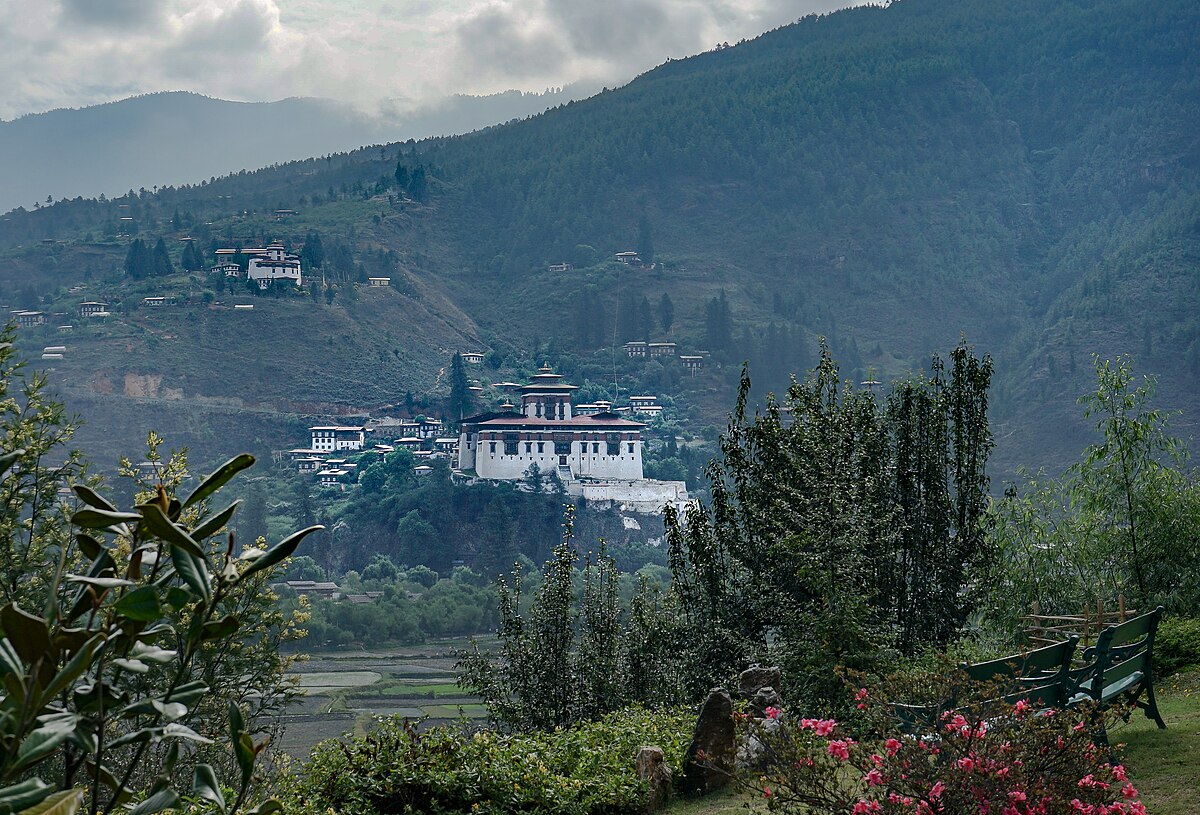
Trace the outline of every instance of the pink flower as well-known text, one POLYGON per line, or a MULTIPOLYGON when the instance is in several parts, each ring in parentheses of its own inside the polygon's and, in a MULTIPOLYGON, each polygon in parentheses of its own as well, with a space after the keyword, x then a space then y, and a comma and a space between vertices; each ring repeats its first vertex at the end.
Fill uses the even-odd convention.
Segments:
POLYGON ((836 725, 836 721, 832 719, 817 721, 815 728, 816 735, 821 736, 827 736, 832 733, 836 725))
POLYGON ((852 815, 869 815, 869 813, 876 813, 882 810, 881 805, 875 801, 859 800, 854 806, 852 810, 852 815))
POLYGON ((830 756, 834 756, 843 761, 849 759, 849 744, 847 740, 835 740, 830 742, 827 749, 830 756))
POLYGON ((966 772, 971 772, 975 767, 975 761, 969 757, 964 757, 957 760, 956 765, 962 770, 966 772))
POLYGON ((767 798, 771 797, 772 793, 770 789, 771 788, 764 788, 764 790, 763 794, 765 798, 767 798))
POLYGON ((1017 701, 1014 706, 1014 710, 1017 715, 1022 715, 1029 711, 1032 707, 1026 699, 1022 699, 1017 701))
POLYGON ((865 775, 865 779, 869 786, 878 786, 883 784, 884 778, 879 769, 872 769, 865 775))
POLYGON ((939 780, 931 789, 929 795, 930 799, 937 799, 941 797, 945 789, 945 786, 943 782, 939 780))
POLYGON ((894 738, 890 738, 886 740, 885 745, 886 750, 889 756, 895 756, 902 745, 900 741, 894 738))
POLYGON ((765 708, 764 712, 767 718, 772 720, 776 720, 782 715, 782 711, 775 707, 769 706, 765 708))

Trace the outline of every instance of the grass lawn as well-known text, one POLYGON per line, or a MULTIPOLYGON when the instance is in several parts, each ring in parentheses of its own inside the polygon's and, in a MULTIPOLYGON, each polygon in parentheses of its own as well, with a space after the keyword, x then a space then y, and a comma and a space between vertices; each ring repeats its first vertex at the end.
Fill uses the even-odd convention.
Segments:
MULTIPOLYGON (((1162 731, 1137 710, 1129 723, 1112 728, 1110 736, 1111 743, 1124 745, 1120 755, 1128 769, 1130 778, 1141 794, 1141 799, 1151 815, 1200 815, 1200 668, 1180 673, 1158 683, 1159 709, 1169 729, 1162 731)), ((749 812, 766 812, 766 806, 758 805, 748 810, 747 803, 759 804, 758 799, 747 794, 727 792, 696 800, 678 800, 669 807, 669 815, 732 815, 749 812)))
POLYGON ((1149 812, 1153 815, 1194 815, 1200 812, 1200 669, 1192 669, 1161 681, 1158 696, 1159 708, 1168 729, 1160 732, 1154 723, 1136 711, 1129 724, 1111 730, 1111 742, 1126 744, 1121 757, 1128 767, 1130 779, 1138 789, 1149 812))

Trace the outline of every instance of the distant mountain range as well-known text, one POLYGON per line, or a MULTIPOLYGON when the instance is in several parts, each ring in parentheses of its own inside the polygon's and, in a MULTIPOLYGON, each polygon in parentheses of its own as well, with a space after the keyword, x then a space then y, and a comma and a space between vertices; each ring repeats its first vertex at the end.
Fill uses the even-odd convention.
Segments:
MULTIPOLYGON (((1190 411, 1177 425, 1184 436, 1196 433, 1200 386, 1200 5, 1192 0, 901 0, 802 20, 747 42, 667 63, 622 87, 511 124, 461 136, 374 147, 116 200, 68 202, 0 217, 0 297, 11 306, 72 310, 67 286, 89 286, 73 297, 137 304, 145 294, 190 294, 189 316, 162 317, 133 312, 129 322, 77 337, 59 372, 65 386, 94 400, 82 410, 104 430, 146 423, 138 383, 151 376, 197 412, 226 399, 257 416, 378 404, 445 385, 438 373, 454 350, 493 350, 519 368, 551 361, 581 387, 615 380, 611 339, 667 339, 713 353, 705 378, 689 379, 650 360, 626 386, 686 395, 689 424, 718 426, 733 402, 729 382, 748 358, 756 384, 777 390, 813 363, 818 337, 826 337, 848 378, 886 380, 924 365, 931 350, 952 348, 963 335, 997 360, 991 407, 998 442, 996 473, 1070 463, 1092 437, 1075 398, 1093 386, 1092 356, 1134 355, 1137 372, 1161 375, 1161 405, 1190 411), (345 288, 335 302, 279 300, 253 310, 255 324, 203 305, 206 280, 131 281, 120 273, 132 230, 152 244, 160 235, 177 255, 185 236, 203 246, 280 239, 298 247, 314 229, 337 250, 344 276, 390 275, 389 293, 345 288), (623 250, 653 248, 658 266, 637 268, 595 262, 623 250), (669 333, 650 310, 665 294, 675 306, 669 333), (423 183, 400 190, 395 181, 398 163, 423 183)), ((205 143, 264 126, 215 112, 169 124, 205 143)), ((104 159, 49 145, 46 154, 82 175, 104 159)), ((179 178, 127 173, 118 189, 179 178)), ((170 402, 161 401, 155 421, 170 423, 170 402)), ((216 429, 196 445, 224 443, 216 429)))
POLYGON ((196 182, 238 171, 380 143, 463 133, 539 113, 556 105, 592 94, 597 88, 575 85, 543 93, 507 92, 481 97, 459 95, 406 111, 396 102, 384 103, 379 110, 368 114, 348 104, 320 98, 292 98, 266 103, 233 102, 186 92, 156 93, 78 109, 59 109, 0 123, 0 212, 53 199, 119 195, 131 189, 196 182))

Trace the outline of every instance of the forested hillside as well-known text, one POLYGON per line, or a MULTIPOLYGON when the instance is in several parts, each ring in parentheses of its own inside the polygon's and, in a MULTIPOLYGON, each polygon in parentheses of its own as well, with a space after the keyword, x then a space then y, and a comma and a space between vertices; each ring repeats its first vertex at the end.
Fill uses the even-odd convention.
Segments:
MULTIPOLYGON (((454 336, 508 353, 570 352, 584 359, 612 342, 612 329, 588 324, 601 312, 621 340, 670 338, 713 353, 709 374, 695 394, 700 415, 715 423, 729 407, 731 374, 745 357, 771 388, 815 359, 815 336, 825 336, 855 377, 885 379, 915 365, 931 348, 950 348, 962 333, 997 360, 993 400, 1000 474, 1020 463, 1056 466, 1071 458, 1082 440, 1073 398, 1086 389, 1090 355, 1132 352, 1140 370, 1162 375, 1162 403, 1186 409, 1200 398, 1200 275, 1200 8, 1185 0, 984 3, 979 0, 903 0, 883 8, 860 8, 799 22, 744 43, 663 65, 625 86, 521 122, 466 136, 356 151, 123 199, 68 202, 0 219, 0 300, 44 298, 85 279, 119 287, 128 237, 119 237, 121 217, 134 219, 139 234, 242 242, 280 236, 297 244, 314 228, 345 242, 353 255, 347 282, 370 267, 412 282, 391 311, 346 327, 404 324, 406 336, 434 324, 438 342, 404 338, 405 364, 388 368, 397 390, 432 381, 454 336), (673 321, 622 319, 667 294, 674 305, 673 321), (413 322, 408 298, 413 291, 438 304, 439 320, 413 322), (636 248, 655 268, 600 263, 614 252, 636 248), (299 211, 294 220, 278 225, 267 214, 281 206, 299 211), (713 320, 716 302, 727 303, 729 320, 713 320), (559 260, 576 265, 566 273, 545 270, 559 260)), ((267 364, 278 349, 249 342, 235 349, 215 347, 205 357, 231 381, 267 364)), ((337 350, 302 341, 299 368, 310 368, 337 350)), ((169 376, 175 352, 164 342, 155 363, 169 376)), ((363 397, 347 386, 332 398, 356 405, 363 397)), ((272 396, 286 402, 287 382, 272 396)))

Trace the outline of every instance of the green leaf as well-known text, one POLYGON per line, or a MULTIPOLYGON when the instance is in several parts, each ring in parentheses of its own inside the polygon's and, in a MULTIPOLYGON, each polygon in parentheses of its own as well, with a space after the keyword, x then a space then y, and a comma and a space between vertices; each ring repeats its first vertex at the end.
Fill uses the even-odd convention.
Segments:
POLYGON ((226 809, 226 803, 214 770, 209 764, 197 764, 194 770, 192 793, 196 797, 213 802, 223 814, 226 809))
POLYGON ((130 672, 142 674, 146 673, 150 670, 150 666, 140 660, 123 658, 116 658, 112 660, 112 664, 117 667, 130 672))
POLYGON ((0 455, 0 478, 6 473, 26 451, 23 449, 18 449, 13 451, 0 455))
POLYGON ((103 549, 102 544, 94 538, 89 535, 79 532, 76 536, 76 540, 81 552, 91 561, 99 557, 103 549))
POLYGON ((173 586, 168 591, 166 597, 167 604, 174 610, 178 611, 185 607, 191 600, 191 595, 181 588, 177 586, 173 586))
POLYGON ((204 624, 202 631, 201 638, 203 640, 221 639, 229 636, 236 632, 240 625, 240 620, 234 615, 227 615, 219 620, 210 621, 204 624))
POLYGON ((141 660, 164 664, 170 663, 177 655, 177 651, 164 649, 154 645, 139 641, 134 643, 130 656, 141 660))
MULTIPOLYGON (((84 586, 79 592, 71 606, 71 610, 65 618, 65 622, 70 622, 92 608, 92 598, 89 592, 89 587, 84 586)), ((87 573, 89 577, 97 577, 113 573, 115 563, 108 551, 104 550, 94 559, 87 573)))
POLYGON ((44 782, 39 778, 32 778, 17 784, 0 789, 0 807, 6 807, 16 811, 35 805, 46 798, 52 791, 52 787, 44 782))
POLYGON ((179 738, 199 743, 207 744, 211 744, 212 740, 201 735, 185 725, 174 722, 168 724, 162 728, 162 738, 179 738))
POLYGON ((3 628, 4 633, 16 652, 25 663, 31 664, 40 658, 52 656, 53 650, 48 627, 44 620, 22 610, 12 602, 0 609, 0 624, 3 628))
POLYGON ((237 500, 224 510, 200 524, 191 533, 194 540, 201 541, 217 533, 226 526, 242 502, 237 500))
POLYGON ((104 529, 126 523, 142 520, 142 516, 136 513, 102 510, 91 508, 86 508, 75 513, 70 520, 73 525, 86 529, 104 529))
POLYGON ((93 586, 106 591, 115 588, 130 586, 134 585, 133 581, 127 579, 112 577, 96 577, 85 575, 67 575, 66 580, 72 583, 80 583, 93 586))
POLYGON ((268 799, 252 810, 247 811, 246 815, 274 815, 274 813, 280 813, 284 811, 282 804, 277 799, 268 799))
POLYGON ((104 635, 96 634, 85 643, 47 685, 42 694, 43 700, 52 700, 76 681, 91 665, 96 651, 104 641, 104 635))
POLYGON ((255 458, 248 454, 241 454, 229 460, 206 478, 202 482, 189 496, 183 504, 184 509, 203 500, 226 484, 238 473, 252 466, 255 462, 255 458))
POLYGON ((78 789, 71 789, 52 794, 40 803, 20 811, 17 815, 75 815, 82 806, 84 795, 83 791, 78 789))
POLYGON ((170 809, 177 809, 180 802, 178 794, 168 789, 157 792, 141 802, 130 810, 126 815, 150 815, 170 809))
POLYGON ((252 737, 248 733, 243 733, 234 741, 235 755, 241 771, 243 784, 248 784, 252 776, 256 753, 252 737))
POLYGON ((156 536, 170 544, 174 548, 181 548, 193 556, 199 558, 203 558, 203 551, 197 542, 186 532, 171 521, 163 512, 158 504, 152 502, 140 505, 142 525, 156 536))
POLYGON ((113 608, 119 614, 129 619, 145 622, 152 622, 163 616, 156 590, 150 586, 143 586, 127 593, 116 602, 113 608))
POLYGON ((22 742, 12 765, 8 768, 10 772, 17 772, 31 767, 49 756, 72 735, 79 721, 78 715, 71 713, 63 713, 40 717, 41 726, 30 732, 22 742))
POLYGON ((286 558, 292 555, 304 538, 313 533, 324 529, 324 525, 315 525, 292 534, 258 558, 241 574, 239 580, 243 580, 255 573, 277 564, 286 558))
POLYGON ((187 585, 197 594, 201 596, 206 604, 210 601, 211 597, 210 577, 207 568, 203 559, 194 555, 180 547, 172 546, 170 550, 171 557, 177 572, 187 585))
POLYGON ((81 484, 75 484, 72 488, 82 501, 89 506, 96 509, 114 513, 119 512, 118 508, 101 496, 88 486, 81 484))
POLYGON ((200 699, 209 692, 209 686, 201 680, 196 680, 179 685, 170 695, 168 701, 181 703, 190 706, 200 699))

